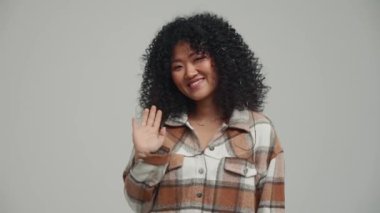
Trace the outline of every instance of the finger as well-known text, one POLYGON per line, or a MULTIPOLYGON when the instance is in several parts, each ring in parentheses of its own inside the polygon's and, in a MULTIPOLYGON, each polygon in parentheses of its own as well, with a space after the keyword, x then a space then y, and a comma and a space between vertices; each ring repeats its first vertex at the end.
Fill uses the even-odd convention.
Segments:
POLYGON ((156 107, 153 105, 150 110, 149 113, 148 119, 147 122, 147 126, 153 126, 154 120, 156 116, 156 107))
POLYGON ((160 130, 160 135, 165 136, 166 136, 166 127, 162 127, 160 130))
POLYGON ((160 110, 158 110, 156 114, 156 115, 155 119, 154 124, 153 126, 158 129, 160 126, 161 121, 162 117, 162 111, 160 110))
MULTIPOLYGON (((136 130, 138 126, 138 124, 135 118, 132 118, 132 138, 134 138, 134 136, 136 130)), ((135 141, 134 139, 132 141, 135 146, 136 146, 135 141)))
POLYGON ((136 119, 134 118, 132 118, 132 129, 135 130, 136 129, 138 125, 136 119))
POLYGON ((166 137, 166 128, 164 127, 163 126, 160 130, 158 140, 159 138, 159 140, 161 144, 162 145, 164 141, 165 135, 166 137))
POLYGON ((147 121, 149 113, 149 109, 145 108, 143 112, 143 114, 141 124, 142 126, 146 126, 147 125, 147 121))

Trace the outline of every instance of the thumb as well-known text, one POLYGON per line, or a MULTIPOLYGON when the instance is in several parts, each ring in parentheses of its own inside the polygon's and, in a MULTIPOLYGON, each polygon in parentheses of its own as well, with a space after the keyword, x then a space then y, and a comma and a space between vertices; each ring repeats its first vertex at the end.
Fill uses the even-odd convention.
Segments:
POLYGON ((137 122, 135 118, 132 118, 132 126, 133 130, 135 130, 138 124, 137 123, 137 122))
POLYGON ((159 138, 159 140, 162 144, 166 135, 166 127, 162 127, 160 130, 158 140, 159 138))
POLYGON ((160 136, 166 136, 166 127, 162 127, 160 131, 160 136))

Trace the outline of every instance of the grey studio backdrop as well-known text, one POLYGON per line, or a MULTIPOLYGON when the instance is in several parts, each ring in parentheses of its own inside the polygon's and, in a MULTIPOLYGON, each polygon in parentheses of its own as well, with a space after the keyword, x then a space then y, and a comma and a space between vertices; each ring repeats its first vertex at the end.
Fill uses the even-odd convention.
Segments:
POLYGON ((67 0, 57 1, 0 0, 0 173, 0 213, 132 212, 125 200, 123 192, 122 172, 130 156, 131 146, 131 119, 136 113, 137 97, 143 64, 140 57, 155 34, 163 24, 178 15, 204 11, 210 11, 224 16, 242 35, 264 66, 263 70, 272 89, 269 94, 265 112, 273 120, 286 153, 286 198, 287 212, 296 213, 344 212, 349 213, 363 212, 374 213, 380 212, 378 200, 380 196, 379 176, 380 78, 380 1, 293 1, 114 1, 67 0))

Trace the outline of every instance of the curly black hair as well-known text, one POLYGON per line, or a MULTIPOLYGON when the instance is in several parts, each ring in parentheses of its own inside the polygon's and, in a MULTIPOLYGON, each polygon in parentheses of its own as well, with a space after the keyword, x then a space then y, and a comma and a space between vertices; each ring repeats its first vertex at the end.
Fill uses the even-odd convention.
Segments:
POLYGON ((163 111, 163 122, 169 117, 178 117, 185 113, 189 113, 194 107, 194 102, 179 91, 172 80, 171 75, 171 61, 173 48, 178 42, 183 41, 188 42, 192 49, 197 52, 206 52, 213 58, 215 65, 218 78, 218 84, 215 92, 214 101, 219 106, 224 119, 229 119, 234 109, 241 110, 245 108, 255 111, 262 111, 265 97, 270 87, 263 83, 265 78, 261 72, 261 64, 259 64, 258 59, 243 40, 240 34, 223 18, 211 13, 203 13, 195 15, 175 18, 174 21, 170 22, 163 26, 146 50, 143 58, 145 65, 141 87, 139 103, 141 108, 148 108, 153 104, 163 111))

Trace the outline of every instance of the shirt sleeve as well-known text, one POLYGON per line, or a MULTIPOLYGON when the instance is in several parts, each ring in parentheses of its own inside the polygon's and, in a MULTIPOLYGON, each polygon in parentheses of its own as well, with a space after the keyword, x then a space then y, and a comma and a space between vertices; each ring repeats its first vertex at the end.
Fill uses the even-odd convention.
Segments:
POLYGON ((265 175, 259 183, 257 191, 258 195, 258 213, 285 213, 285 184, 284 180, 285 178, 284 153, 277 136, 273 128, 271 139, 272 137, 272 142, 273 148, 268 157, 268 164, 267 171, 265 175))
POLYGON ((158 152, 137 160, 134 156, 134 150, 132 156, 126 168, 123 173, 124 187, 124 192, 126 199, 133 210, 137 212, 149 212, 153 204, 158 185, 164 176, 166 169, 168 165, 169 158, 169 154, 166 152, 158 152))

